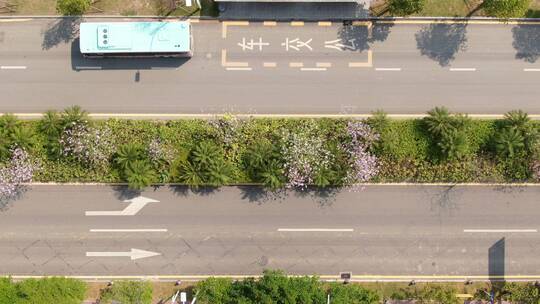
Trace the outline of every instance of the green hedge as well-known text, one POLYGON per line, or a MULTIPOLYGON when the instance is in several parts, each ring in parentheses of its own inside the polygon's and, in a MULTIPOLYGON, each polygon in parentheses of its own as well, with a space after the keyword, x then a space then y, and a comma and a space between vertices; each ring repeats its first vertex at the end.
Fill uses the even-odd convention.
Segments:
POLYGON ((79 304, 84 300, 86 289, 86 284, 81 281, 73 279, 58 277, 38 279, 29 279, 18 282, 13 282, 8 278, 0 278, 0 304, 41 304, 45 303, 68 304, 79 304))
MULTIPOLYGON (((129 182, 142 189, 147 183, 180 182, 195 186, 263 182, 274 187, 281 187, 288 181, 283 169, 285 161, 282 153, 288 134, 300 134, 308 139, 307 145, 320 143, 330 164, 316 169, 312 182, 318 185, 340 185, 347 184, 351 169, 351 160, 343 148, 352 142, 346 126, 353 120, 341 119, 257 119, 239 120, 232 116, 208 120, 196 119, 161 121, 113 119, 90 121, 82 110, 70 108, 63 113, 48 114, 50 127, 43 121, 12 121, 6 116, 0 118, 0 157, 5 164, 9 163, 9 148, 18 145, 24 146, 41 167, 33 179, 43 182, 129 182), (66 130, 79 121, 84 121, 86 130, 97 130, 85 145, 103 154, 104 159, 84 160, 84 156, 63 153, 59 142, 66 130), (132 157, 139 162, 126 168, 119 166, 117 160, 121 149, 137 154, 132 157), (150 156, 149 147, 156 144, 158 156, 150 156), (214 156, 210 160, 199 159, 206 153, 214 156), (98 141, 91 139, 102 136, 98 141), (257 160, 263 154, 263 160, 257 160)), ((440 108, 431 115, 448 115, 448 124, 454 133, 443 134, 430 132, 428 119, 393 120, 382 117, 366 120, 381 137, 366 147, 367 151, 377 157, 378 173, 372 180, 378 182, 509 182, 536 181, 538 177, 530 169, 539 161, 537 140, 538 122, 527 120, 525 129, 518 120, 519 134, 504 131, 513 128, 511 120, 474 120, 446 114, 440 108), (508 133, 506 138, 499 138, 501 133, 508 133), (454 150, 448 150, 448 145, 456 145, 454 150), (537 133, 530 136, 530 129, 537 133)), ((319 160, 311 165, 318 166, 319 160)))

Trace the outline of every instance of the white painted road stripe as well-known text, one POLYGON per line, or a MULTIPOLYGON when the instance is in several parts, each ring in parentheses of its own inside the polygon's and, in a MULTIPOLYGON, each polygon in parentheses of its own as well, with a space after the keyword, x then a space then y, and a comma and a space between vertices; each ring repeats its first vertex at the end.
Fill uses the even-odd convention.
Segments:
POLYGON ((250 71, 253 69, 250 67, 229 67, 227 68, 226 69, 226 70, 233 71, 250 71))
POLYGON ((401 71, 401 68, 375 68, 376 71, 401 71))
POLYGON ((476 68, 450 68, 450 71, 457 72, 472 72, 476 71, 476 68))
POLYGON ((309 228, 305 229, 297 228, 279 228, 278 231, 281 232, 352 232, 355 230, 353 229, 335 229, 315 228, 309 228))
POLYGON ((534 68, 525 68, 524 71, 527 72, 540 72, 540 69, 534 68))
POLYGON ((537 229, 464 229, 463 231, 466 233, 534 233, 538 232, 537 229))
POLYGON ((75 66, 76 70, 100 70, 103 68, 100 66, 75 66))
POLYGON ((328 69, 326 68, 301 68, 301 71, 325 71, 328 69))
POLYGON ((25 69, 28 67, 24 66, 0 66, 0 69, 5 70, 20 69, 25 69))
POLYGON ((169 230, 165 229, 90 229, 90 232, 166 232, 169 230))

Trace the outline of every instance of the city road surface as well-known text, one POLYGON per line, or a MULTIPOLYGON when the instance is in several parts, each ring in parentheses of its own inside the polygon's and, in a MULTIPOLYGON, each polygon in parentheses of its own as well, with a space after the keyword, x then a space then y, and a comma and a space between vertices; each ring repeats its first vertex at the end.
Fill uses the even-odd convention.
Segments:
POLYGON ((520 24, 416 24, 358 23, 348 26, 338 23, 282 23, 201 21, 193 24, 195 55, 190 60, 168 59, 126 59, 84 60, 78 50, 77 23, 67 19, 10 20, 0 19, 0 112, 35 113, 52 108, 59 109, 76 104, 93 113, 224 113, 336 114, 367 113, 379 109, 398 114, 423 113, 437 105, 443 105, 455 111, 482 114, 497 114, 519 108, 533 114, 540 114, 540 61, 540 25, 520 24))
POLYGON ((122 201, 132 199, 137 195, 121 187, 97 186, 34 186, 16 201, 10 203, 0 214, 0 275, 235 275, 258 274, 265 268, 282 269, 290 273, 332 275, 349 271, 355 275, 406 276, 480 276, 491 277, 536 275, 540 266, 539 207, 540 187, 442 186, 387 186, 367 186, 361 191, 340 191, 336 193, 291 193, 270 195, 254 187, 226 187, 214 191, 202 189, 195 193, 184 188, 164 187, 143 192, 142 196, 155 201, 141 204, 140 198, 131 203, 122 201), (132 249, 145 251, 149 256, 130 256, 132 249))

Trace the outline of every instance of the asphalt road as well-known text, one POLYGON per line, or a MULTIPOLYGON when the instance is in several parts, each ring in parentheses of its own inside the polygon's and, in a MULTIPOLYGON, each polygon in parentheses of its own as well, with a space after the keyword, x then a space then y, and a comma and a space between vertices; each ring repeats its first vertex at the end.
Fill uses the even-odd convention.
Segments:
POLYGON ((310 22, 304 25, 251 23, 244 25, 203 22, 194 24, 195 56, 189 60, 165 59, 145 59, 84 60, 78 51, 77 33, 72 31, 78 26, 67 18, 0 22, 0 112, 40 112, 50 108, 60 109, 75 104, 95 113, 207 113, 222 112, 245 113, 305 113, 310 114, 333 113, 366 113, 381 108, 390 113, 422 113, 439 104, 459 112, 496 114, 518 107, 536 115, 540 113, 540 104, 537 99, 540 92, 540 25, 489 24, 376 24, 369 28, 365 23, 347 27, 334 23, 329 26, 310 22))
POLYGON ((343 271, 350 271, 355 275, 422 276, 500 276, 537 275, 540 267, 539 209, 540 187, 497 187, 483 186, 451 187, 429 186, 368 186, 362 191, 340 191, 331 195, 311 192, 268 195, 253 187, 241 188, 227 187, 217 191, 203 190, 194 193, 183 188, 162 188, 146 191, 141 195, 159 201, 147 204, 137 214, 120 216, 87 216, 86 211, 121 211, 128 205, 122 201, 135 195, 121 188, 101 186, 34 186, 0 213, 0 275, 225 275, 258 274, 265 268, 279 268, 295 274, 310 274, 335 275, 343 271), (129 252, 132 248, 154 252, 161 255, 132 260, 127 256, 87 256, 88 252, 108 253, 115 252, 129 252), (152 232, 114 232, 109 229, 159 229, 152 232))

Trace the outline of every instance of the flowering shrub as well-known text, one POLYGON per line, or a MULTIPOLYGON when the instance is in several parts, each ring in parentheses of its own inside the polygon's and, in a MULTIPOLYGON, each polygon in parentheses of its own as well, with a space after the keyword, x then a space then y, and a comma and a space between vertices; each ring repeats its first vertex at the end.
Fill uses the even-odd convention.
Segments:
POLYGON ((148 154, 150 159, 152 163, 158 163, 164 161, 170 164, 174 159, 175 155, 173 150, 168 147, 158 138, 153 138, 148 146, 148 154))
POLYGON ((348 154, 350 158, 350 163, 351 169, 348 174, 347 181, 349 184, 353 184, 367 182, 379 172, 378 160, 376 156, 369 152, 371 147, 379 138, 379 134, 375 133, 370 127, 370 126, 363 122, 349 122, 347 126, 347 133, 351 139, 350 143, 344 145, 344 149, 348 154))
POLYGON ((235 116, 231 115, 226 115, 224 116, 216 117, 208 122, 216 131, 220 139, 225 145, 230 146, 233 142, 239 138, 242 121, 235 116))
POLYGON ((531 166, 532 176, 536 181, 540 181, 540 160, 536 160, 535 162, 534 160, 531 166))
POLYGON ((302 125, 297 132, 292 132, 288 130, 282 130, 282 136, 283 142, 281 146, 281 151, 284 161, 284 168, 287 181, 286 187, 290 188, 295 188, 305 189, 308 185, 313 183, 313 180, 318 170, 324 170, 330 166, 331 153, 324 147, 324 141, 319 133, 316 125, 311 121, 302 125))
POLYGON ((94 167, 104 167, 108 166, 110 158, 114 152, 115 149, 112 138, 112 133, 108 127, 104 126, 97 128, 93 128, 83 123, 75 123, 64 130, 59 140, 62 150, 62 155, 68 157, 72 157, 83 164, 94 167))
POLYGON ((19 194, 23 183, 31 182, 34 172, 37 168, 36 164, 30 161, 28 153, 24 150, 20 148, 14 148, 11 152, 11 158, 8 164, 4 167, 0 169, 0 197, 4 200, 13 198, 19 194))

